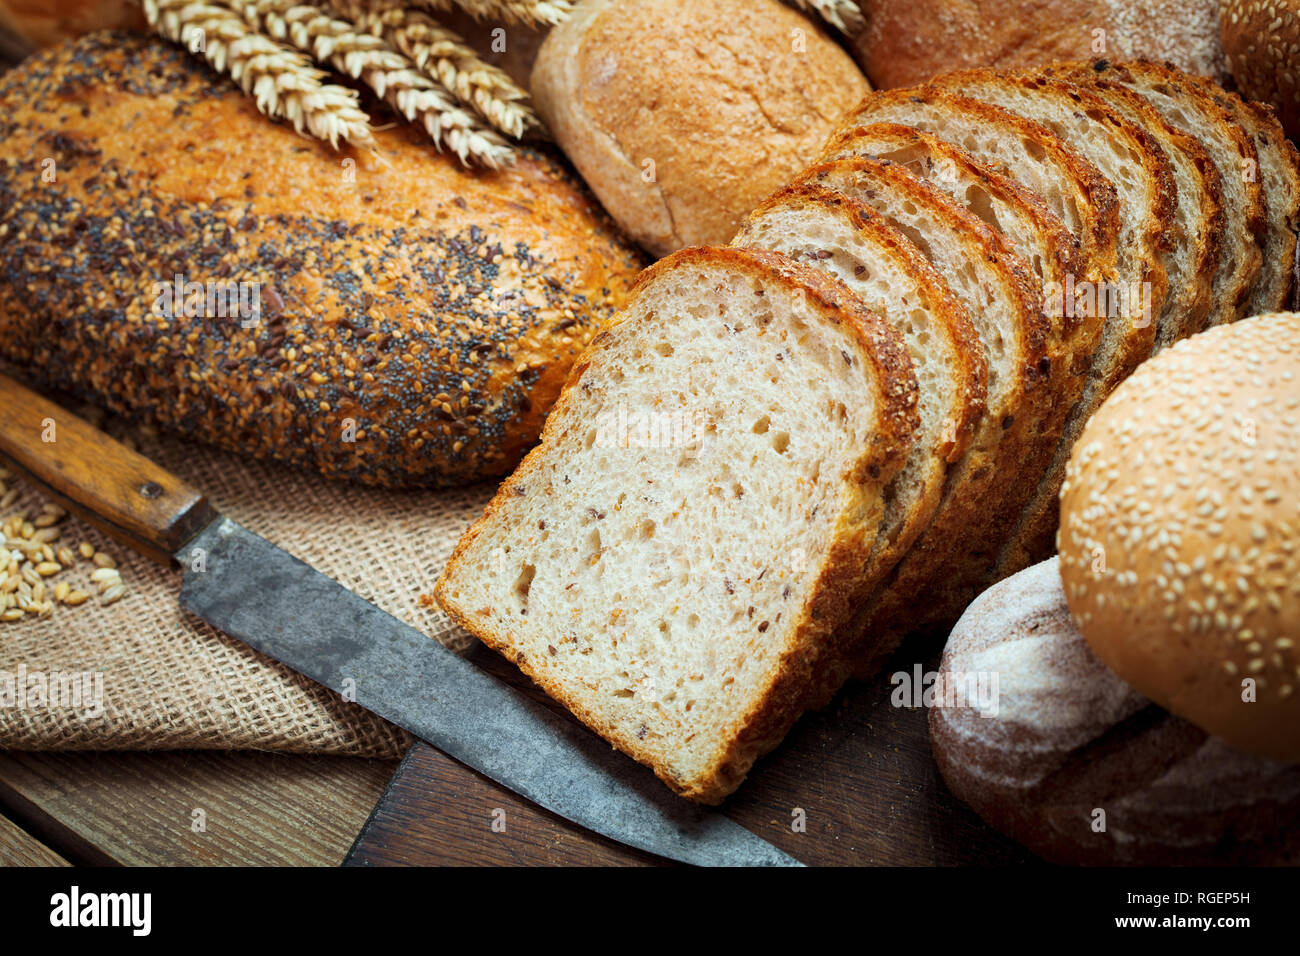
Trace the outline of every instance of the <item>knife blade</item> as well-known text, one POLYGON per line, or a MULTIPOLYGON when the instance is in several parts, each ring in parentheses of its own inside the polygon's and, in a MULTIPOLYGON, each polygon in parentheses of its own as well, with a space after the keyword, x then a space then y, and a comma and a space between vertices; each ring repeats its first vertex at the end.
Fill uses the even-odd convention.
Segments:
POLYGON ((182 567, 181 606, 207 623, 383 717, 540 806, 618 842, 682 862, 699 865, 800 865, 797 861, 717 811, 702 808, 674 796, 647 772, 594 734, 506 684, 257 535, 216 512, 201 493, 58 406, 0 374, 0 455, 49 489, 54 498, 126 544, 157 560, 174 560, 182 567))

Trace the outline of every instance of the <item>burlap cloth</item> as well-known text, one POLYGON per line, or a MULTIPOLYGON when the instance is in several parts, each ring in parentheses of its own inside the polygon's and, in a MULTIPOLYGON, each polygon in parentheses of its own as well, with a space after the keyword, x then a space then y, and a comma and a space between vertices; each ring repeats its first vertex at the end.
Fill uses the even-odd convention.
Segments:
MULTIPOLYGON (((70 707, 0 705, 0 748, 29 750, 244 749, 396 757, 410 744, 411 736, 182 612, 178 604, 180 573, 140 557, 71 515, 60 524, 59 545, 88 541, 116 558, 128 592, 117 604, 104 605, 98 594, 79 607, 56 606, 51 617, 0 624, 0 672, 96 672, 103 672, 103 714, 96 718, 70 707)), ((130 434, 141 452, 204 492, 222 513, 290 552, 384 610, 454 649, 463 650, 472 639, 432 604, 431 588, 462 531, 482 510, 494 489, 489 485, 454 491, 382 491, 329 481, 303 472, 101 422, 109 434, 130 434)), ((0 522, 18 509, 36 515, 45 500, 34 485, 13 478, 6 483, 21 490, 21 500, 0 512, 0 522)), ((82 560, 52 579, 90 590, 91 563, 82 560)))

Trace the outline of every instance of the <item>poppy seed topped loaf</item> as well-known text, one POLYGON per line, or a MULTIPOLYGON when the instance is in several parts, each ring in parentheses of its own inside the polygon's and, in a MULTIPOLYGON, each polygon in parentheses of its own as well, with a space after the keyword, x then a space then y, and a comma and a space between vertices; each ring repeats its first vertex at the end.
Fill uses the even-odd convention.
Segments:
POLYGON ((377 485, 445 485, 508 472, 535 439, 575 357, 621 302, 642 261, 563 166, 542 152, 522 150, 516 167, 492 174, 467 172, 404 128, 378 132, 379 153, 332 150, 260 115, 253 101, 181 50, 141 35, 101 33, 35 55, 0 81, 0 353, 42 382, 201 441, 377 485))

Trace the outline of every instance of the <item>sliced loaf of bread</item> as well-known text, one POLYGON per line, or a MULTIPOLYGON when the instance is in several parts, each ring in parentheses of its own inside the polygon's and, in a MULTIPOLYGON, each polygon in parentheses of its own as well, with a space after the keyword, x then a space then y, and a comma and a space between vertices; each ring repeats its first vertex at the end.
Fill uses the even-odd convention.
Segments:
POLYGON ((1119 229, 1117 190, 1092 163, 1046 127, 1007 110, 948 90, 931 87, 874 92, 846 116, 837 134, 853 127, 890 122, 925 131, 960 147, 978 161, 1009 176, 1038 195, 1079 241, 1082 270, 1091 282, 1114 281, 1119 229))
POLYGON ((1258 177, 1259 159, 1255 146, 1226 109, 1188 75, 1155 63, 1098 61, 1084 68, 1093 74, 1128 87, 1145 97, 1172 125, 1200 142, 1212 159, 1219 175, 1225 214, 1225 257, 1231 264, 1230 280, 1225 284, 1224 299, 1230 306, 1212 311, 1209 324, 1214 325, 1240 318, 1249 312, 1250 297, 1262 265, 1261 243, 1255 237, 1262 237, 1268 226, 1258 177))
POLYGON ((1117 262, 1119 301, 1102 302, 1102 289, 1095 290, 1095 309, 1106 316, 1105 331, 1094 358, 1092 378, 1084 400, 1072 417, 1087 417, 1105 395, 1151 354, 1169 285, 1165 258, 1172 245, 1170 234, 1176 206, 1176 186, 1170 162, 1161 149, 1143 129, 1125 119, 1102 98, 1058 79, 1031 73, 1004 73, 983 68, 946 74, 932 81, 937 85, 1000 106, 1047 127, 1080 152, 1116 187, 1120 205, 1117 262), (1090 392, 1099 395, 1094 404, 1090 392))
POLYGON ((896 163, 933 184, 1008 239, 1043 283, 1064 284, 1067 275, 1081 275, 1080 242, 1038 196, 1015 180, 976 159, 964 149, 927 132, 897 123, 879 123, 839 129, 826 144, 816 162, 858 157, 896 163))
MULTIPOLYGON (((1064 289, 1068 280, 1082 275, 1078 240, 1066 229, 1060 218, 1050 211, 1040 197, 1007 176, 978 161, 960 147, 923 131, 890 122, 840 130, 827 144, 817 162, 858 157, 900 164, 914 175, 926 180, 1003 236, 1031 268, 1043 287, 1064 289)), ((1051 321, 1048 334, 1051 347, 1086 360, 1077 363, 1080 372, 1086 372, 1100 324, 1082 321, 1073 310, 1065 311, 1063 298, 1050 304, 1044 296, 1044 306, 1051 321)))
POLYGON ((866 572, 873 579, 892 568, 930 521, 939 505, 949 464, 962 459, 983 413, 988 369, 970 315, 925 256, 905 236, 869 208, 823 186, 804 183, 777 192, 747 217, 732 246, 777 251, 837 278, 869 309, 897 329, 908 349, 919 385, 920 429, 906 464, 886 490, 886 519, 866 572))
POLYGON ((757 757, 780 741, 799 713, 822 657, 830 652, 839 628, 873 583, 862 577, 883 519, 885 487, 905 462, 918 426, 917 383, 901 336, 826 275, 773 252, 691 248, 674 254, 642 273, 630 304, 595 339, 575 366, 535 448, 463 537, 435 589, 438 602, 458 623, 515 662, 545 690, 618 748, 649 766, 674 790, 697 801, 718 802, 738 786, 757 757))
MULTIPOLYGON (((1025 463, 1051 450, 1056 440, 1040 431, 1051 405, 1056 377, 1064 372, 1064 358, 1047 351, 1047 325, 1035 276, 998 233, 901 165, 857 158, 812 166, 798 181, 823 185, 866 205, 909 238, 936 268, 973 319, 988 368, 987 408, 965 456, 949 471, 938 514, 866 604, 851 629, 854 659, 892 644, 931 615, 959 611, 967 583, 977 581, 995 553, 988 535, 996 532, 997 517, 1020 505, 1032 482, 1033 470, 1025 463)), ((832 688, 844 675, 833 671, 827 686, 832 688)))
POLYGON ((1062 64, 1041 69, 1041 76, 1062 78, 1098 96, 1131 123, 1145 131, 1168 159, 1176 185, 1177 206, 1169 231, 1172 241, 1166 257, 1170 290, 1157 326, 1156 350, 1203 329, 1209 320, 1215 276, 1219 268, 1224 218, 1220 178, 1208 153, 1200 143, 1168 122, 1145 98, 1130 88, 1110 81, 1089 70, 1079 71, 1078 64, 1062 64))
POLYGON ((828 143, 822 158, 857 156, 898 163, 935 186, 1001 234, 1032 267, 1043 288, 1044 311, 1050 321, 1048 350, 1066 355, 1066 367, 1053 386, 1055 399, 1044 421, 1037 460, 1024 463, 1026 468, 1045 466, 1044 454, 1053 450, 1068 415, 1085 388, 1103 325, 1093 316, 1081 316, 1076 308, 1065 309, 1067 291, 1082 274, 1077 242, 1038 196, 996 170, 975 161, 966 151, 931 134, 894 124, 876 124, 844 130, 828 143))
POLYGON ((1220 105, 1224 107, 1252 141, 1259 161, 1258 178, 1267 221, 1262 243, 1262 265, 1246 308, 1246 315, 1266 314, 1291 308, 1295 281, 1297 230, 1300 226, 1300 155, 1288 139, 1271 106, 1260 103, 1246 103, 1237 94, 1225 91, 1204 77, 1193 77, 1191 81, 1198 85, 1220 105))

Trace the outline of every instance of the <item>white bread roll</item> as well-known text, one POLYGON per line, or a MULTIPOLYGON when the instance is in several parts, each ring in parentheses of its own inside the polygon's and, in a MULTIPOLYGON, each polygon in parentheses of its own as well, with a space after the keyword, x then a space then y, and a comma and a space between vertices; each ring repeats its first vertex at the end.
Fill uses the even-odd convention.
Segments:
POLYGON ((1059 546, 1062 578, 1073 617, 1098 657, 1140 693, 1243 751, 1284 760, 1300 760, 1300 314, 1265 315, 1209 330, 1160 353, 1120 386, 1094 416, 1074 448, 1063 490, 1059 546))
POLYGON ((743 217, 813 160, 842 113, 862 99, 870 88, 852 60, 807 18, 774 0, 583 0, 571 17, 553 30, 539 52, 530 84, 536 105, 556 139, 615 220, 646 249, 659 257, 689 245, 724 245, 734 236, 743 217))

